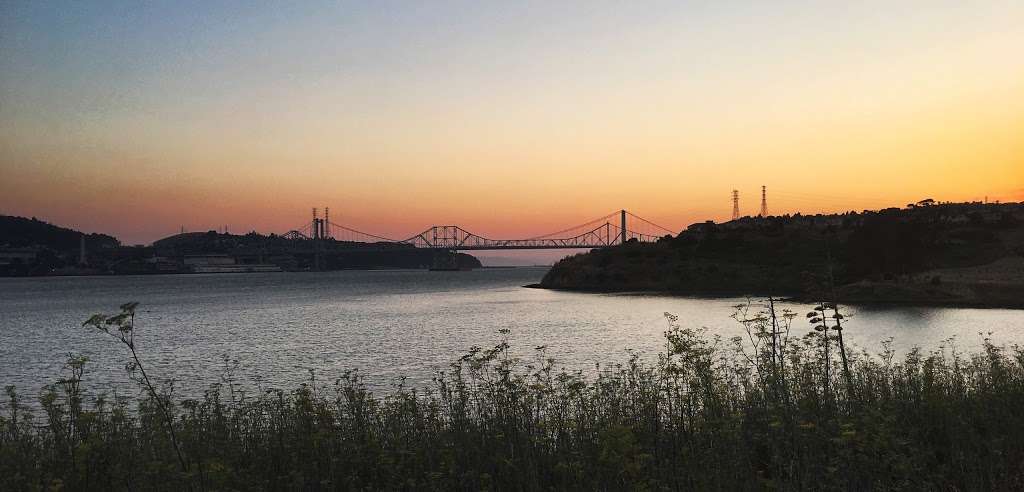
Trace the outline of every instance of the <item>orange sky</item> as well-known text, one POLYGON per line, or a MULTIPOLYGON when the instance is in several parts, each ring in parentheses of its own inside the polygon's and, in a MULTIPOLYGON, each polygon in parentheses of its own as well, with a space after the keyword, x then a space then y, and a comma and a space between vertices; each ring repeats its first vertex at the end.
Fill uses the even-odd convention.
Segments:
POLYGON ((1024 200, 1024 6, 1010 2, 971 6, 930 2, 893 7, 871 1, 863 6, 741 5, 718 9, 650 4, 643 8, 587 3, 554 7, 447 5, 426 11, 415 3, 388 10, 312 4, 288 13, 254 7, 243 12, 201 4, 186 14, 140 5, 117 17, 79 5, 59 14, 40 6, 3 6, 0 46, 0 213, 31 216, 82 229, 112 233, 129 243, 147 243, 180 229, 285 232, 307 222, 311 207, 331 206, 333 221, 390 237, 407 237, 433 224, 455 223, 487 237, 514 238, 550 232, 624 208, 674 229, 699 220, 729 218, 731 189, 740 189, 743 213, 758 212, 760 185, 768 186, 771 212, 857 210, 898 205, 928 197, 943 200, 1024 200))

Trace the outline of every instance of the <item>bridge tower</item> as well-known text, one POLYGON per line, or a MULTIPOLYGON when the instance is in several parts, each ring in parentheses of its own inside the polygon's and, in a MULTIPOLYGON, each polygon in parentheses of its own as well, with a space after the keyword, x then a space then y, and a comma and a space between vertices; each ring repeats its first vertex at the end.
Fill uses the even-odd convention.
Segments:
POLYGON ((321 268, 321 260, 320 241, 322 230, 322 222, 318 215, 318 210, 314 207, 312 210, 313 219, 312 217, 311 232, 314 261, 313 269, 318 272, 321 268))
POLYGON ((311 234, 311 239, 316 239, 318 235, 318 209, 314 207, 312 211, 311 234))
POLYGON ((627 240, 626 217, 626 212, 624 209, 620 211, 621 215, 621 223, 620 240, 621 244, 625 244, 627 240))

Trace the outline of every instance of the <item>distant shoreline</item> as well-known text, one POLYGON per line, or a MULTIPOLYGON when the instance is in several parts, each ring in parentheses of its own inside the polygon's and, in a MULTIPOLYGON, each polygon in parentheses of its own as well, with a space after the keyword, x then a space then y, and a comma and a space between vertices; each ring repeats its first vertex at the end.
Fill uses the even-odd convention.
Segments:
MULTIPOLYGON (((318 271, 304 270, 260 271, 242 272, 183 272, 149 273, 140 274, 136 273, 127 274, 109 273, 75 274, 30 275, 18 276, 0 276, 0 279, 28 279, 51 278, 124 277, 185 276, 214 276, 225 275, 229 276, 259 274, 288 274, 350 272, 414 272, 418 271, 427 272, 432 270, 425 268, 347 268, 318 271)), ((533 269, 543 269, 550 268, 550 266, 531 265, 522 265, 520 266, 484 266, 461 271, 486 270, 533 269)))

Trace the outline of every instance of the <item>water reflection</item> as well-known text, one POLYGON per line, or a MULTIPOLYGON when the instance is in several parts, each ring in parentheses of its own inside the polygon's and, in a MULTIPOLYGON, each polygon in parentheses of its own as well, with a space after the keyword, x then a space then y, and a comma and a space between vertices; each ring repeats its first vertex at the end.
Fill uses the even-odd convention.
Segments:
MULTIPOLYGON (((121 348, 80 328, 81 321, 93 313, 112 310, 127 300, 141 301, 139 328, 141 356, 152 365, 153 374, 176 377, 180 392, 195 394, 217 379, 225 353, 240 361, 240 373, 253 385, 290 388, 307 378, 309 369, 316 369, 326 381, 346 369, 358 368, 375 388, 385 388, 399 376, 408 376, 410 384, 426 384, 435 370, 442 369, 472 345, 489 346, 498 341, 497 329, 510 328, 513 347, 522 357, 533 357, 533 348, 540 345, 571 369, 592 370, 595 363, 623 362, 628 348, 651 358, 663 348, 664 312, 674 312, 684 326, 702 326, 727 338, 744 332, 730 317, 739 298, 702 299, 647 295, 601 295, 546 291, 519 287, 540 280, 544 269, 497 269, 466 272, 399 271, 128 277, 0 279, 0 385, 15 384, 28 394, 59 377, 67 352, 81 353, 93 359, 86 380, 128 392, 122 368, 125 356, 121 348)), ((962 348, 978 347, 978 332, 992 332, 996 343, 1024 342, 1024 311, 856 306, 848 308, 847 341, 877 354, 881 341, 893 336, 895 349, 904 350, 912 346, 936 347, 954 335, 962 348)), ((802 315, 813 307, 779 303, 801 315, 794 320, 793 334, 798 336, 810 330, 802 315)))

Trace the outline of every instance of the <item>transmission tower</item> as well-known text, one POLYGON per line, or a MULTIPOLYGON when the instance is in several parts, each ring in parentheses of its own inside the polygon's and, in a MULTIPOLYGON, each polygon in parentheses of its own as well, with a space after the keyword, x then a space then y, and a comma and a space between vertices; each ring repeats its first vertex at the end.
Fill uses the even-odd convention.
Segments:
POLYGON ((767 217, 767 213, 766 190, 766 186, 762 186, 762 195, 761 206, 760 217, 767 217))
POLYGON ((740 215, 739 214, 739 194, 738 190, 732 190, 732 197, 733 206, 732 219, 734 220, 739 219, 740 215))

